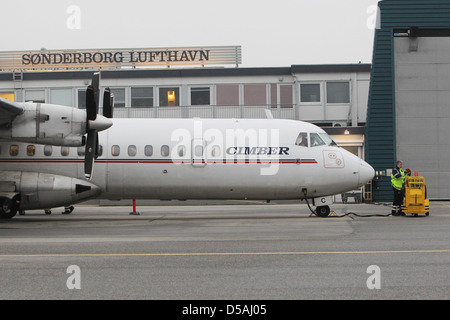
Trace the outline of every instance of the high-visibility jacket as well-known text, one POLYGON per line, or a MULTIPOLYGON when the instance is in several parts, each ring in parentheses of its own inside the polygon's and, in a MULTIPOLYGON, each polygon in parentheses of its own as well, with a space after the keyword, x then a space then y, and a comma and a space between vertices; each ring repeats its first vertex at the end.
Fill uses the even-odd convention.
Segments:
POLYGON ((391 175, 391 183, 392 187, 398 190, 401 190, 405 181, 406 177, 406 175, 404 171, 400 168, 396 167, 391 175))

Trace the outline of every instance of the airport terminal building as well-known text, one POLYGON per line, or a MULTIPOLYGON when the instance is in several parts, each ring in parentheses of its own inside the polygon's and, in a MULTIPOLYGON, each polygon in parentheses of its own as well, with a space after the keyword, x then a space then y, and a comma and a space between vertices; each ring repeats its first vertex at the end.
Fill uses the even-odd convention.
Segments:
POLYGON ((114 118, 267 118, 266 110, 270 110, 274 118, 304 120, 321 126, 342 146, 364 159, 364 137, 371 64, 307 65, 293 65, 285 67, 241 68, 241 46, 236 46, 222 47, 158 48, 80 50, 0 52, 0 96, 19 102, 31 101, 85 108, 86 89, 94 71, 101 70, 101 88, 109 87, 115 98, 114 118))

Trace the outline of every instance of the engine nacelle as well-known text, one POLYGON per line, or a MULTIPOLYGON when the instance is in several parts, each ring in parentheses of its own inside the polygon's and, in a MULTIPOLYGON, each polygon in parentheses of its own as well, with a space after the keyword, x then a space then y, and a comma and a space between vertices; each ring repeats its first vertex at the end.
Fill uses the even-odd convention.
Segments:
POLYGON ((20 205, 20 209, 24 210, 41 209, 46 209, 74 204, 97 196, 101 193, 101 189, 96 185, 84 180, 58 175, 34 172, 21 172, 5 171, 0 173, 0 181, 7 181, 10 185, 14 186, 14 194, 21 194, 20 205))
POLYGON ((23 113, 15 117, 10 128, 4 128, 0 129, 0 139, 4 139, 23 142, 62 146, 69 146, 76 147, 84 145, 84 138, 83 136, 86 132, 86 111, 75 108, 58 105, 29 103, 25 103, 20 105, 25 109, 23 113))

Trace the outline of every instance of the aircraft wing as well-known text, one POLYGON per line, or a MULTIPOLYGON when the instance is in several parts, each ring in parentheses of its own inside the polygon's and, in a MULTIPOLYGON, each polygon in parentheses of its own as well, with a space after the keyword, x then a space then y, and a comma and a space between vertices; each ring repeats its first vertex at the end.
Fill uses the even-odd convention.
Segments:
POLYGON ((5 126, 12 123, 12 121, 16 116, 20 114, 24 111, 22 107, 18 104, 10 101, 3 98, 0 98, 0 127, 5 126))

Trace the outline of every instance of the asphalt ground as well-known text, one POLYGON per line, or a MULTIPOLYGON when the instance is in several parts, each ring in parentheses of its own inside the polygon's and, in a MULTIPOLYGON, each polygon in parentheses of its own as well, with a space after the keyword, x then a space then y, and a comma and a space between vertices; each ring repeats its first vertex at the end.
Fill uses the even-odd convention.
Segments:
POLYGON ((95 299, 118 300, 180 300, 184 301, 295 300, 448 300, 450 296, 450 202, 431 202, 430 216, 383 217, 370 215, 387 215, 391 211, 389 206, 370 204, 336 204, 331 207, 339 215, 351 212, 361 214, 323 218, 312 216, 306 204, 261 204, 198 206, 154 206, 138 207, 139 215, 129 215, 132 207, 77 206, 71 215, 62 215, 63 208, 54 209, 52 215, 45 215, 43 211, 30 211, 11 220, 0 221, 0 300, 50 299, 75 300, 95 299))

